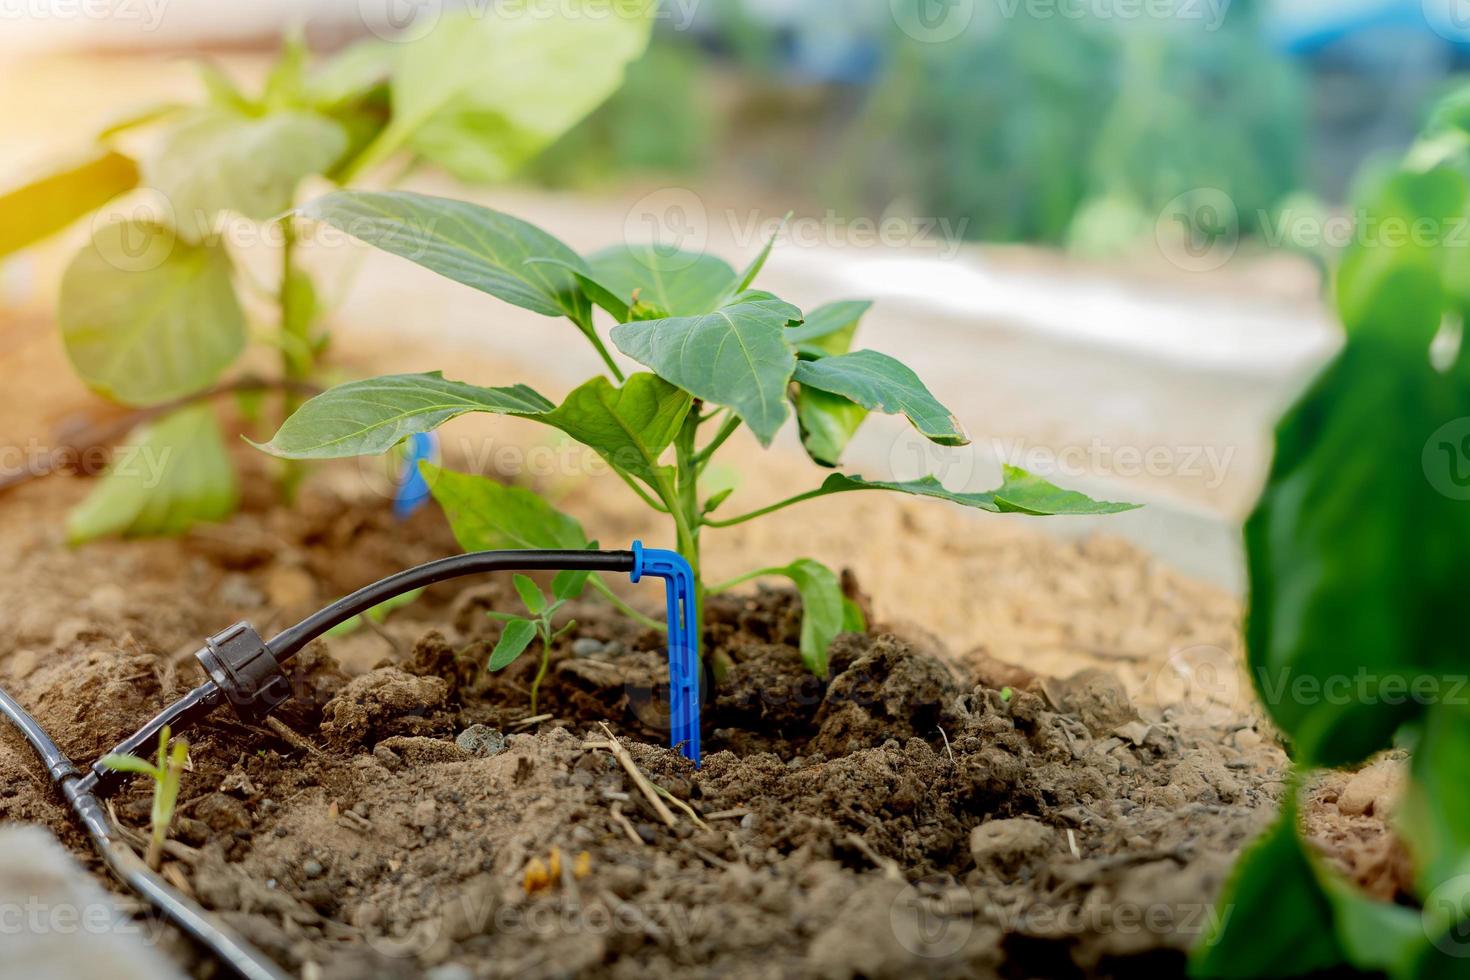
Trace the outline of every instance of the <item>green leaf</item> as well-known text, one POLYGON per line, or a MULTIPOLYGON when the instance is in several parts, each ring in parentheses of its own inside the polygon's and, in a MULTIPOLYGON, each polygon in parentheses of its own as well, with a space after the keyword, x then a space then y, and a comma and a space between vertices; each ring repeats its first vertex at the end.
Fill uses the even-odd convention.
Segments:
POLYGON ((730 292, 731 296, 750 289, 758 275, 762 271, 779 236, 792 216, 792 212, 787 212, 760 252, 742 272, 736 285, 730 292))
POLYGON ((308 74, 305 80, 303 93, 306 101, 319 109, 327 111, 364 99, 388 81, 399 47, 385 40, 367 39, 350 45, 308 74))
POLYGON ((843 613, 842 632, 866 632, 868 626, 866 618, 860 606, 852 600, 843 596, 843 613))
POLYGON ((1017 513, 1041 516, 1105 515, 1136 509, 1139 505, 1094 500, 1078 492, 1065 490, 1016 467, 1003 466, 1004 480, 1002 487, 986 492, 957 492, 948 490, 932 475, 909 481, 869 481, 860 476, 833 474, 826 479, 815 495, 822 495, 861 490, 885 490, 936 498, 995 513, 1017 513))
POLYGON ((532 416, 551 411, 555 406, 524 384, 491 389, 445 379, 438 371, 424 374, 393 375, 339 385, 307 401, 282 426, 270 442, 258 447, 278 457, 293 459, 324 459, 384 453, 412 434, 430 431, 458 416, 472 412, 532 416))
POLYGON ((231 77, 213 60, 206 58, 201 58, 194 63, 206 92, 207 104, 213 108, 248 114, 255 112, 260 108, 242 92, 231 77))
POLYGON ((1424 351, 1375 332, 1357 335, 1279 424, 1275 456, 1262 497, 1246 525, 1250 613, 1246 626, 1249 670, 1272 720, 1292 741, 1298 761, 1308 765, 1346 765, 1391 745, 1395 730, 1424 711, 1425 698, 1413 695, 1413 683, 1463 671, 1463 639, 1456 625, 1463 601, 1458 584, 1470 579, 1470 516, 1464 501, 1469 479, 1461 420, 1470 415, 1470 366, 1464 357, 1449 374, 1433 370, 1424 351))
POLYGON ((1465 264, 1463 243, 1456 239, 1455 231, 1463 227, 1468 188, 1465 177, 1453 167, 1443 166, 1425 171, 1398 170, 1372 185, 1360 209, 1363 214, 1357 237, 1338 270, 1337 293, 1339 314, 1350 335, 1370 333, 1421 351, 1439 329, 1446 301, 1440 275, 1465 264))
POLYGON ((850 348, 851 342, 861 318, 873 304, 869 300, 850 300, 826 304, 808 313, 803 322, 788 328, 787 339, 803 356, 819 357, 846 353, 850 348))
POLYGON ((121 114, 110 119, 97 134, 97 138, 102 141, 108 141, 119 135, 175 115, 182 111, 187 111, 190 107, 184 104, 175 102, 155 102, 126 110, 121 114))
POLYGON ((59 232, 115 197, 136 187, 139 177, 137 166, 131 158, 111 150, 100 150, 68 167, 0 196, 0 257, 11 254, 59 232))
POLYGON ((1216 902, 1215 929, 1194 952, 1190 966, 1190 975, 1200 978, 1242 978, 1295 976, 1329 969, 1344 962, 1344 953, 1335 938, 1333 910, 1299 841, 1295 802, 1289 800, 1272 828, 1242 854, 1225 889, 1216 902))
POLYGON ((802 599, 803 611, 800 646, 803 662, 814 675, 825 679, 828 672, 828 649, 833 638, 843 631, 845 618, 844 599, 837 575, 821 563, 811 559, 799 559, 784 567, 771 569, 769 573, 785 576, 794 583, 802 599))
POLYGON ((159 772, 157 767, 151 763, 135 756, 123 754, 110 754, 103 757, 99 764, 113 771, 147 775, 157 779, 159 772))
POLYGON ((362 627, 365 619, 382 624, 394 610, 412 604, 421 596, 424 590, 419 588, 388 599, 369 609, 366 613, 349 619, 327 631, 326 636, 338 636, 349 635, 362 627))
POLYGON ((523 619, 515 619, 506 624, 489 660, 488 667, 489 671, 498 671, 512 663, 527 647, 537 634, 536 626, 533 622, 523 619))
POLYGON ((485 11, 466 11, 444 16, 430 34, 403 48, 392 78, 393 117, 390 126, 361 164, 372 167, 405 146, 470 182, 501 182, 580 120, 620 86, 625 65, 644 52, 652 21, 652 4, 607 4, 589 0, 571 0, 564 16, 551 16, 529 4, 488 16, 485 11))
POLYGON ((615 468, 644 480, 656 489, 667 482, 670 467, 660 467, 657 460, 672 442, 689 411, 692 400, 689 393, 652 374, 640 372, 629 377, 620 389, 599 375, 575 389, 559 407, 537 417, 541 421, 560 429, 597 452, 615 468))
POLYGON ((1414 748, 1410 782, 1397 814, 1399 835, 1412 856, 1419 893, 1427 895, 1458 876, 1470 874, 1470 783, 1465 774, 1470 771, 1470 708, 1447 699, 1429 707, 1421 736, 1414 748))
POLYGON ((234 473, 213 410, 207 405, 193 405, 136 430, 126 445, 117 449, 114 460, 87 498, 67 516, 67 540, 74 545, 103 536, 141 537, 180 534, 197 522, 220 520, 233 512, 238 502, 234 473))
POLYGON ((156 151, 143 162, 144 181, 167 196, 172 208, 174 225, 185 240, 200 242, 213 232, 216 215, 227 210, 257 221, 273 218, 292 206, 297 186, 305 176, 327 172, 347 149, 348 137, 341 125, 324 116, 305 111, 289 111, 254 117, 226 110, 211 109, 194 111, 169 127, 156 151))
POLYGON ((838 465, 845 448, 867 417, 868 410, 845 397, 807 386, 800 386, 793 397, 803 446, 811 459, 822 466, 831 467, 838 465))
POLYGON ((842 396, 867 409, 888 414, 904 414, 918 431, 933 442, 950 446, 967 445, 969 440, 955 416, 935 399, 913 371, 892 357, 870 349, 798 362, 794 375, 795 380, 807 387, 842 396))
POLYGON ((696 316, 712 312, 730 295, 736 282, 736 273, 725 261, 713 255, 673 251, 648 244, 635 246, 614 246, 588 256, 586 262, 593 278, 625 305, 631 305, 635 293, 639 300, 672 317, 696 316))
MULTIPOLYGON (((181 785, 182 772, 187 761, 188 745, 182 738, 175 743, 167 761, 159 766, 160 772, 152 803, 151 821, 154 833, 164 835, 172 821, 181 785)), ((167 734, 161 736, 160 755, 164 754, 167 746, 167 734)))
POLYGON ((710 494, 706 500, 701 512, 704 516, 712 513, 724 503, 734 491, 736 487, 732 485, 721 488, 710 494))
MULTIPOLYGON (((827 467, 837 466, 847 445, 867 418, 868 410, 845 397, 805 385, 796 385, 793 397, 803 447, 814 462, 827 467)), ((787 340, 796 344, 799 354, 805 357, 822 357, 847 353, 861 316, 872 304, 867 301, 845 301, 825 305, 808 314, 804 323, 787 328, 787 340)))
POLYGON ((1425 347, 1439 328, 1444 306, 1444 295, 1439 271, 1432 257, 1422 251, 1396 251, 1387 247, 1371 248, 1354 248, 1345 256, 1338 271, 1337 305, 1344 325, 1350 333, 1371 331, 1403 337, 1408 344, 1425 347))
POLYGON ((424 462, 420 465, 435 498, 446 513, 457 541, 465 551, 508 549, 585 549, 588 542, 580 524, 573 518, 557 510, 535 493, 521 488, 506 486, 484 477, 457 473, 424 462))
POLYGON ((223 247, 188 245, 163 228, 134 222, 120 222, 104 226, 70 264, 63 277, 58 315, 63 341, 72 364, 85 383, 105 395, 131 405, 154 405, 197 392, 215 381, 237 358, 245 346, 245 322, 231 280, 232 266, 223 247))
POLYGON ((675 385, 708 402, 732 408, 747 423, 763 445, 769 445, 789 414, 785 394, 797 361, 784 336, 787 323, 802 316, 797 308, 774 298, 746 294, 714 313, 623 324, 612 329, 612 339, 621 351, 675 385))
POLYGON ((524 574, 516 573, 513 577, 513 584, 527 610, 533 615, 539 615, 546 610, 547 602, 546 598, 534 581, 524 574))
POLYGON ((312 200, 298 210, 303 217, 324 222, 364 242, 414 262, 441 275, 515 305, 546 316, 565 316, 579 323, 586 322, 591 310, 571 268, 583 268, 580 257, 560 241, 529 223, 478 205, 415 193, 343 191, 312 200))
POLYGON ((304 96, 306 65, 309 53, 301 30, 297 27, 288 29, 279 55, 267 75, 260 104, 270 113, 297 107, 302 103, 304 96))
POLYGON ((1347 960, 1362 971, 1382 971, 1393 977, 1412 977, 1416 965, 1429 947, 1424 914, 1408 907, 1371 899, 1335 872, 1317 855, 1307 852, 1308 859, 1315 872, 1318 883, 1331 905, 1336 938, 1347 960))
POLYGON ((591 573, 586 570, 563 569, 554 576, 552 584, 552 592, 555 599, 559 602, 569 601, 580 596, 591 573))

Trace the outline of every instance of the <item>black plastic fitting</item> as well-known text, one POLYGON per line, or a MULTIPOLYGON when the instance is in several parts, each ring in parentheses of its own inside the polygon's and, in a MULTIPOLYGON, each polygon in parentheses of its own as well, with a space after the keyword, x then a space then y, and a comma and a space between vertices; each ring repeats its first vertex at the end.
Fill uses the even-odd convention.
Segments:
POLYGON ((291 697, 290 682, 277 658, 256 630, 249 623, 241 621, 208 638, 205 646, 196 653, 196 659, 241 720, 250 725, 258 725, 278 706, 291 697))

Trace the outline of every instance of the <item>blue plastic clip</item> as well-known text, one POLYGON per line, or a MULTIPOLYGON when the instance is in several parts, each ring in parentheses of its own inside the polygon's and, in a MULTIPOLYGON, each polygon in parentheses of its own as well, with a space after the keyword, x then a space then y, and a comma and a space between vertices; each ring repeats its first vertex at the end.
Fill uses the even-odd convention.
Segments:
POLYGON ((634 562, 629 578, 635 584, 645 575, 664 579, 666 586, 670 696, 671 745, 698 766, 700 762, 700 700, 699 631, 693 571, 687 560, 677 552, 658 549, 645 549, 640 540, 632 543, 634 562))
POLYGON ((430 495, 430 489, 420 469, 419 461, 434 462, 438 451, 437 436, 433 433, 417 433, 408 437, 403 444, 403 459, 393 503, 394 515, 401 520, 405 520, 427 501, 430 495))

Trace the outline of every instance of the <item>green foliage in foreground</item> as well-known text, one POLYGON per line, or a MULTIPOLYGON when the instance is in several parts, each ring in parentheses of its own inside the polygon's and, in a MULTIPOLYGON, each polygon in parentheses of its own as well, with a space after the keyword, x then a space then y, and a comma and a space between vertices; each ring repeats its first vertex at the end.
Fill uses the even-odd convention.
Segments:
MULTIPOLYGON (((147 190, 118 210, 127 217, 94 214, 91 241, 74 259, 63 277, 58 314, 64 346, 77 375, 98 394, 137 409, 184 406, 134 438, 156 456, 173 457, 164 480, 149 480, 150 468, 115 464, 68 523, 74 543, 105 534, 142 535, 174 533, 230 513, 235 497, 233 469, 216 463, 222 435, 214 413, 187 405, 217 395, 219 381, 240 362, 250 334, 242 294, 257 282, 237 269, 224 239, 241 221, 266 222, 291 208, 304 181, 346 182, 393 159, 425 160, 469 181, 503 180, 616 90, 625 67, 647 45, 652 4, 622 4, 612 11, 594 0, 571 0, 563 16, 529 8, 488 17, 469 9, 444 16, 426 36, 405 43, 369 40, 313 66, 300 39, 290 40, 258 92, 246 92, 210 63, 200 66, 205 96, 201 103, 156 106, 110 126, 97 136, 99 147, 79 160, 0 197, 0 258, 43 240, 129 192, 147 190), (116 144, 144 135, 145 152, 135 159, 116 144)), ((313 380, 331 338, 322 325, 323 304, 300 261, 293 225, 260 226, 257 238, 280 247, 280 271, 268 288, 275 321, 253 332, 279 351, 284 393, 279 421, 300 404, 299 384, 313 380)), ((298 470, 286 467, 281 484, 289 492, 298 470)))
POLYGON ((1450 115, 1413 149, 1402 166, 1375 182, 1364 201, 1358 239, 1337 271, 1337 305, 1348 335, 1346 347, 1279 424, 1275 461, 1263 495, 1246 528, 1250 589, 1247 631, 1249 669, 1267 712, 1289 741, 1298 771, 1276 827, 1242 858, 1221 901, 1224 925, 1197 953, 1193 971, 1203 977, 1290 976, 1347 965, 1400 979, 1467 975, 1470 969, 1470 690, 1462 624, 1465 583, 1470 580, 1470 360, 1461 335, 1470 300, 1470 258, 1463 235, 1470 217, 1470 136, 1450 115), (1394 745, 1413 752, 1408 790, 1393 825, 1413 859, 1413 888, 1399 905, 1372 901, 1327 866, 1300 837, 1296 786, 1312 768, 1355 765, 1394 745))
MULTIPOLYGON (((907 367, 883 353, 849 349, 866 302, 840 302, 806 312, 754 286, 770 248, 741 272, 716 257, 621 244, 583 257, 545 232, 514 217, 463 202, 408 193, 339 192, 308 203, 300 213, 516 306, 572 323, 600 355, 607 371, 581 384, 558 404, 522 384, 485 388, 434 373, 382 377, 340 385, 305 403, 262 449, 285 459, 318 459, 384 453, 402 440, 470 412, 514 416, 553 427, 599 455, 645 504, 670 519, 678 549, 699 572, 701 529, 737 525, 804 500, 871 489, 930 497, 993 513, 1104 514, 1130 509, 1131 505, 1098 502, 1009 467, 1002 487, 983 493, 949 491, 932 477, 896 483, 836 472, 812 490, 738 516, 718 516, 731 491, 702 479, 721 446, 743 425, 765 446, 795 416, 811 460, 831 468, 869 412, 901 416, 934 443, 953 446, 969 441, 958 421, 907 367), (594 307, 612 317, 611 343, 645 369, 625 377, 594 323, 594 307)), ((426 467, 432 489, 464 548, 588 548, 581 525, 528 490, 426 467)), ((801 653, 812 671, 825 676, 827 647, 834 635, 856 623, 833 573, 808 558, 752 574, 785 576, 796 584, 805 605, 801 653)), ((491 667, 525 650, 532 633, 518 626, 491 667)), ((551 637, 548 617, 534 608, 543 642, 551 637)))

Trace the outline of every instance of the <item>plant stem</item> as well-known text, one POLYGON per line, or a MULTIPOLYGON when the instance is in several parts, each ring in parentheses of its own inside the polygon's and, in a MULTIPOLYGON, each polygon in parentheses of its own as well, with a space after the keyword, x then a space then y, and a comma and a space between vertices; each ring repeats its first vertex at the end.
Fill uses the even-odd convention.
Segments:
MULTIPOLYGON (((706 592, 702 575, 700 532, 703 522, 702 503, 699 498, 698 485, 700 466, 696 447, 698 430, 701 423, 702 402, 695 399, 675 441, 676 465, 676 499, 669 503, 678 534, 677 550, 689 561, 694 579, 694 610, 698 629, 696 633, 696 653, 703 659, 702 633, 705 620, 705 606, 706 592)), ((725 675, 731 665, 726 658, 712 664, 716 680, 725 675)))
MULTIPOLYGON (((303 381, 314 373, 315 349, 310 335, 315 314, 313 298, 298 286, 298 279, 305 275, 297 266, 297 237, 292 220, 283 221, 282 267, 277 301, 280 313, 282 366, 285 379, 289 381, 303 381)), ((283 464, 281 487, 288 502, 292 500, 304 474, 302 463, 289 461, 283 464)), ((284 394, 282 402, 282 420, 288 418, 300 407, 301 401, 289 388, 284 394)))
POLYGON ((166 838, 166 828, 154 826, 151 833, 145 857, 146 864, 151 871, 158 872, 161 868, 163 849, 166 838))
POLYGON ((533 718, 538 712, 537 706, 540 686, 548 671, 551 646, 551 640, 548 626, 544 620, 536 625, 543 645, 543 649, 539 668, 532 682, 530 692, 530 714, 533 718))
POLYGON ((717 527, 727 527, 737 525, 816 497, 824 495, 824 491, 820 488, 805 492, 748 513, 724 520, 709 518, 704 518, 703 523, 708 526, 717 527))
POLYGON ((620 384, 625 381, 625 376, 596 332, 589 315, 587 318, 574 318, 573 321, 577 327, 594 347, 616 381, 620 384))
POLYGON ((713 586, 707 589, 707 594, 718 594, 760 577, 783 574, 783 569, 776 567, 768 567, 749 572, 713 586))
POLYGON ((612 467, 613 471, 651 508, 661 513, 669 513, 669 508, 655 499, 628 474, 618 467, 612 467))
POLYGON ((631 619, 648 628, 663 631, 667 628, 665 624, 640 612, 615 594, 611 588, 594 572, 589 578, 589 582, 599 592, 616 608, 631 619))
POLYGON ((689 561, 694 574, 698 608, 702 613, 703 591, 700 563, 700 546, 699 535, 701 523, 697 486, 696 440, 702 403, 696 399, 687 415, 675 441, 676 463, 676 500, 671 503, 671 511, 675 517, 678 534, 678 551, 689 561))
POLYGON ((741 424, 741 419, 732 412, 727 412, 727 416, 720 429, 712 440, 696 454, 693 461, 698 471, 702 471, 714 453, 737 431, 741 424))
POLYGON ((305 396, 321 394, 320 387, 301 382, 244 377, 157 405, 135 410, 57 439, 65 443, 54 450, 43 460, 32 462, 22 468, 0 471, 0 492, 69 467, 69 463, 94 448, 105 448, 140 425, 188 406, 229 394, 288 389, 305 396))
MULTIPOLYGON (((297 237, 293 224, 287 220, 283 225, 282 269, 277 297, 282 337, 282 364, 284 377, 291 380, 304 379, 312 373, 314 365, 313 347, 310 334, 314 313, 294 285, 304 273, 297 267, 297 237)), ((289 393, 285 400, 286 414, 293 412, 299 401, 289 393)))

